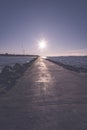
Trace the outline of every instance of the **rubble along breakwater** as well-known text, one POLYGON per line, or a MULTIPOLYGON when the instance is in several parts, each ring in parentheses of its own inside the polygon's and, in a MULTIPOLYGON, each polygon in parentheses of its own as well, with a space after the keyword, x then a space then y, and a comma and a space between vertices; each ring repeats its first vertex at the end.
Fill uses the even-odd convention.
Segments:
POLYGON ((47 60, 56 64, 63 67, 64 68, 75 72, 82 73, 80 72, 84 73, 87 73, 87 68, 81 67, 79 67, 71 65, 66 64, 59 61, 55 61, 51 59, 47 58, 46 60, 47 60))
POLYGON ((22 65, 18 63, 17 63, 12 67, 13 66, 8 66, 8 65, 3 68, 0 74, 0 94, 3 94, 10 89, 15 85, 17 80, 22 76, 23 76, 24 72, 32 65, 37 58, 34 58, 34 59, 29 62, 30 63, 25 63, 22 65))

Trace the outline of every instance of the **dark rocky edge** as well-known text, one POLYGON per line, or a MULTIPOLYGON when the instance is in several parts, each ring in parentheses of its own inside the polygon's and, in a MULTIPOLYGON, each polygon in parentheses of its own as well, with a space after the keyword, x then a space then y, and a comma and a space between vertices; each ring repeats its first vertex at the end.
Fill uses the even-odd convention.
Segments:
POLYGON ((77 67, 69 65, 66 65, 62 63, 57 61, 53 61, 50 59, 45 59, 52 62, 60 66, 61 66, 66 69, 80 73, 83 72, 83 73, 87 73, 87 68, 77 67))
POLYGON ((30 63, 25 63, 22 65, 21 65, 18 63, 16 63, 13 67, 9 66, 5 66, 2 70, 2 72, 0 74, 0 94, 2 94, 9 90, 10 89, 15 85, 17 80, 22 76, 23 76, 24 72, 28 69, 26 68, 29 68, 37 58, 34 58, 34 59, 29 62, 30 63))

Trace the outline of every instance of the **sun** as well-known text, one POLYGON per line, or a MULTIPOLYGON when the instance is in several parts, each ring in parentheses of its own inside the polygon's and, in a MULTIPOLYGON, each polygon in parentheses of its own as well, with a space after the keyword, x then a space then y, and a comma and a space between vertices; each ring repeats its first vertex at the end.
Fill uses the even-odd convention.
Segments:
POLYGON ((42 49, 46 48, 47 44, 47 41, 44 39, 43 39, 39 41, 38 44, 39 48, 42 49))

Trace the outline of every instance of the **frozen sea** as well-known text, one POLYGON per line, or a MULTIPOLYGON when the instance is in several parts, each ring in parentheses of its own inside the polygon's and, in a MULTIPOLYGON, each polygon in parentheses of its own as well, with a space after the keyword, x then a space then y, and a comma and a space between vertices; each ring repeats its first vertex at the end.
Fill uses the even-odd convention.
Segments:
POLYGON ((77 69, 77 70, 86 72, 87 70, 87 56, 61 56, 57 57, 47 57, 47 59, 57 63, 61 65, 65 65, 68 69, 68 65, 70 67, 71 66, 73 68, 77 69))
POLYGON ((36 57, 24 56, 0 56, 0 71, 1 73, 2 68, 7 65, 12 66, 16 63, 22 64, 28 62, 29 62, 35 58, 36 57))

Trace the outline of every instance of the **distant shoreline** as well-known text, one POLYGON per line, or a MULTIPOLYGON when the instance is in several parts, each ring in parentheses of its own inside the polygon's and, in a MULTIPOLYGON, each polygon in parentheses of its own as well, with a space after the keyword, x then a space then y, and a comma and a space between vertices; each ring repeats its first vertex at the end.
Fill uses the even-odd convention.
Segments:
POLYGON ((26 55, 22 54, 10 54, 6 53, 4 54, 0 54, 0 56, 25 56, 34 57, 38 57, 38 55, 32 55, 24 54, 26 55))

